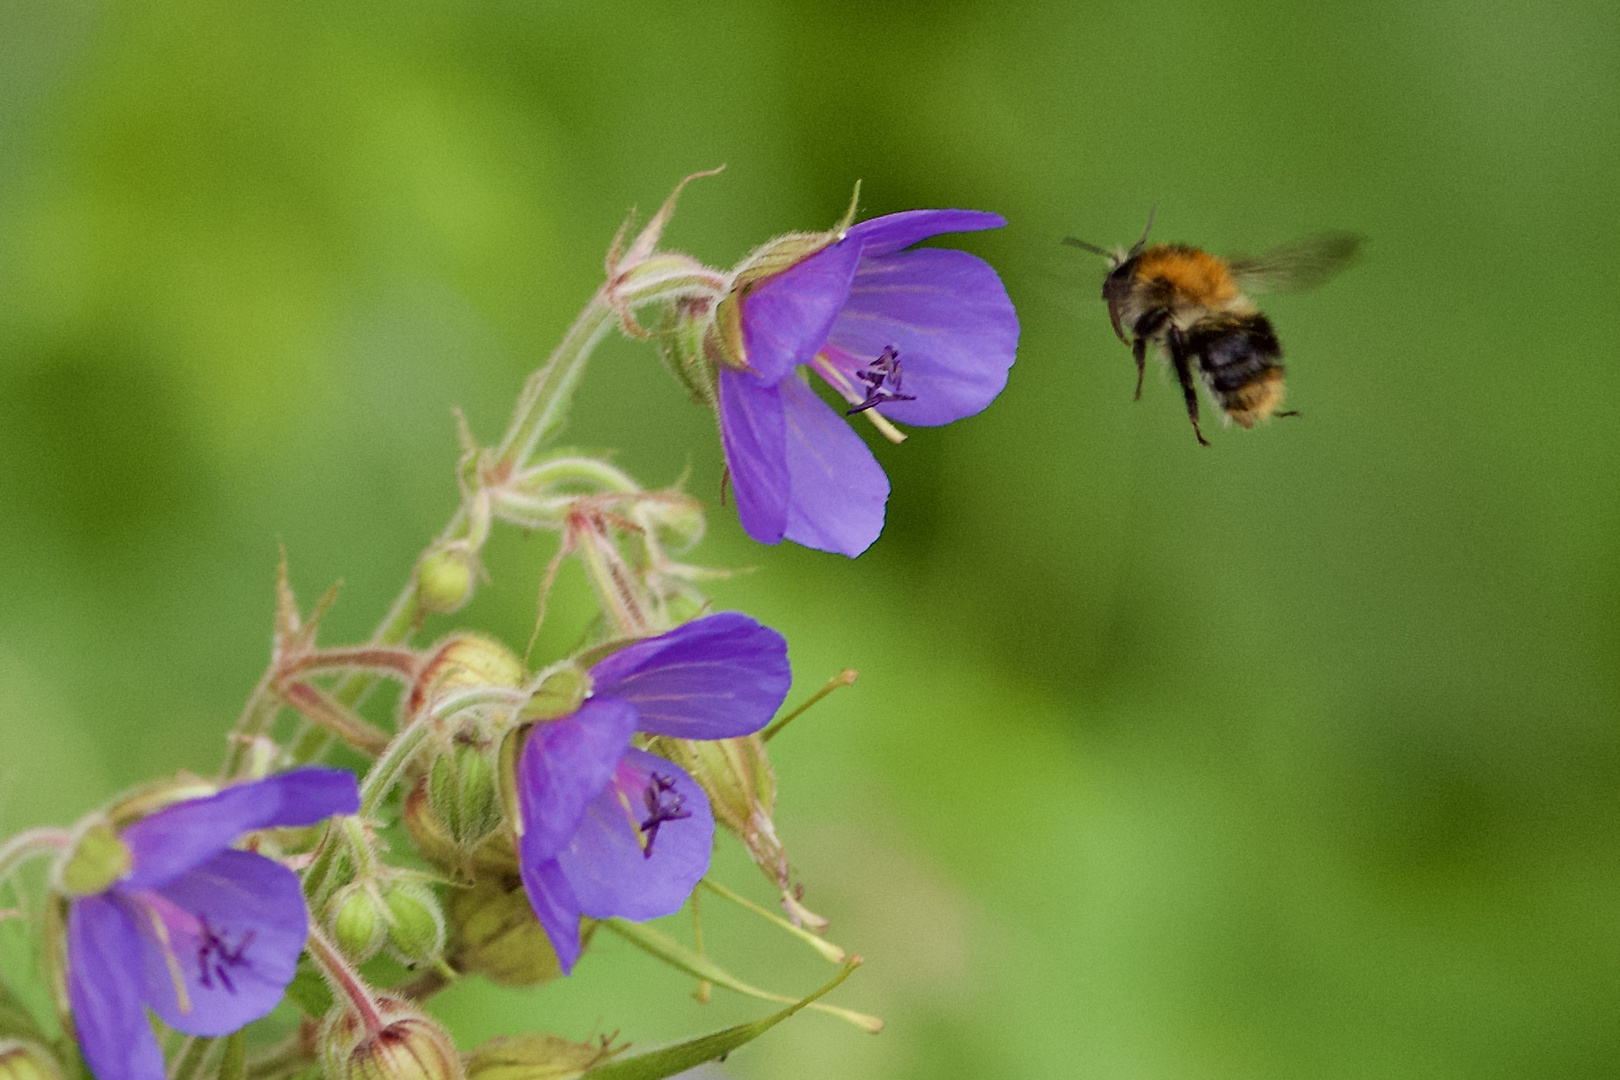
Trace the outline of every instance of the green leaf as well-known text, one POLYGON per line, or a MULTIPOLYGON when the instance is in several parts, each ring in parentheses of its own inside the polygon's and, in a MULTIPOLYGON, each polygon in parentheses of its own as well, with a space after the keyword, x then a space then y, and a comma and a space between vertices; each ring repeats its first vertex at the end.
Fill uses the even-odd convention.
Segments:
MULTIPOLYGON (((760 989, 742 981, 719 966, 706 956, 687 948, 652 926, 611 918, 598 924, 620 935, 650 954, 685 973, 742 994, 764 1000, 793 1004, 795 1009, 807 1006, 838 1017, 874 1034, 882 1029, 882 1021, 875 1017, 819 1002, 820 992, 801 1002, 789 996, 760 989)), ((834 985, 849 973, 847 968, 834 985)), ((860 959, 852 957, 851 964, 857 964, 860 959)))
POLYGON ((596 1067, 584 1074, 584 1080, 660 1080, 722 1057, 756 1038, 802 1009, 817 1004, 817 1000, 844 981, 861 963, 859 956, 851 959, 834 979, 810 995, 767 1017, 682 1043, 633 1056, 620 1058, 596 1067))

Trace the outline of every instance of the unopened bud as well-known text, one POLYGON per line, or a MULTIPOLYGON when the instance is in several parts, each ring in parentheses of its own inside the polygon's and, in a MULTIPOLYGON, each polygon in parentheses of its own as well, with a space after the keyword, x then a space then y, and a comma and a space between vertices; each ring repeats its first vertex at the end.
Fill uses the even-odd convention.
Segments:
POLYGON ((132 854, 109 823, 102 819, 90 823, 80 831, 73 846, 65 852, 54 867, 53 884, 57 891, 70 896, 80 897, 102 893, 127 874, 132 867, 132 854))
POLYGON ((470 634, 456 636, 444 642, 424 665, 410 692, 407 707, 410 714, 418 714, 434 699, 452 690, 487 686, 516 687, 522 684, 526 676, 523 664, 508 648, 492 638, 470 634))
POLYGON ((501 805, 495 777, 495 765, 490 751, 483 746, 458 741, 449 752, 434 759, 429 769, 427 789, 433 813, 442 821, 451 840, 460 848, 469 849, 496 829, 501 821, 501 805))
POLYGON ((465 605, 473 594, 476 574, 473 555, 463 547, 443 547, 430 552, 419 562, 416 571, 418 599, 422 608, 429 612, 443 614, 455 612, 465 605))
POLYGON ((0 1039, 0 1080, 61 1080, 61 1071, 55 1058, 35 1043, 13 1039, 0 1039))
POLYGON ((517 878, 518 868, 513 838, 508 830, 498 828, 469 848, 458 843, 445 823, 434 810, 428 792, 428 783, 424 780, 416 786, 406 798, 403 819, 421 855, 432 865, 468 880, 517 878))
POLYGON ((328 922, 334 939, 345 955, 354 963, 362 963, 377 953, 387 937, 389 915, 375 889, 362 882, 356 882, 345 887, 334 896, 330 905, 328 922))
POLYGON ((362 1027, 356 1015, 342 1008, 324 1022, 320 1037, 325 1080, 464 1080, 459 1056, 450 1037, 437 1024, 402 1002, 382 997, 377 1004, 386 1023, 374 1033, 362 1027))
POLYGON ((452 953, 454 966, 465 973, 481 973, 499 985, 530 986, 554 979, 562 975, 557 957, 545 933, 535 917, 521 884, 481 884, 469 889, 456 890, 448 897, 448 913, 452 928, 452 953))
POLYGON ((425 961, 438 956, 443 949, 445 934, 443 915, 437 900, 427 887, 413 882, 393 882, 384 887, 382 898, 388 914, 387 940, 391 950, 402 961, 409 964, 425 961))

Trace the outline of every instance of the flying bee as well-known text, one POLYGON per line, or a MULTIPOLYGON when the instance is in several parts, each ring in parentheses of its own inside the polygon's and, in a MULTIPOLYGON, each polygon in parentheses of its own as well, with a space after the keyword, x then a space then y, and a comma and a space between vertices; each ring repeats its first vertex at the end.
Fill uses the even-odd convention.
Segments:
POLYGON ((1148 345, 1154 344, 1167 353, 1182 388, 1189 416, 1199 444, 1209 446, 1200 429, 1194 369, 1225 416, 1247 430, 1262 418, 1299 414, 1278 411, 1284 396, 1283 353, 1270 321, 1246 295, 1246 291, 1297 292, 1323 284, 1354 260, 1362 241, 1358 235, 1333 231, 1284 245, 1255 257, 1222 258, 1186 244, 1146 244, 1153 217, 1150 213, 1147 229, 1132 248, 1110 252, 1069 236, 1063 242, 1108 258, 1112 265, 1102 289, 1116 336, 1131 346, 1137 369, 1136 399, 1140 400, 1148 345))

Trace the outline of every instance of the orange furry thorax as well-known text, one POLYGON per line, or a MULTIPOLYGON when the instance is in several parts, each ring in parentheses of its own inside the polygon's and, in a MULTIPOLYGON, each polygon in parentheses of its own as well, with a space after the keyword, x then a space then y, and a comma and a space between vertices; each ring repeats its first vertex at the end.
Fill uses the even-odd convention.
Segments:
POLYGON ((1240 294, 1226 261, 1197 248, 1176 244, 1148 247, 1139 257, 1136 272, 1139 278, 1159 281, 1190 303, 1207 307, 1218 306, 1237 298, 1240 294))

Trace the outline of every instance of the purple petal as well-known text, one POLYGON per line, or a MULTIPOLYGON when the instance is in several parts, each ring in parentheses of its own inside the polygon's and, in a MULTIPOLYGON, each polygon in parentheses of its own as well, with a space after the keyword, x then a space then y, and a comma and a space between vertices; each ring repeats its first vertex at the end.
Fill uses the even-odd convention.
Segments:
POLYGON ((749 536, 759 543, 778 544, 786 528, 790 483, 785 454, 782 406, 777 387, 763 385, 752 375, 723 368, 720 372, 720 417, 723 448, 741 524, 749 536))
POLYGON ((982 230, 1002 227, 1007 223, 1001 216, 986 212, 953 209, 949 210, 915 210, 886 215, 855 224, 847 230, 846 239, 860 239, 865 257, 879 257, 887 255, 939 234, 982 230))
POLYGON ((775 385, 798 366, 809 363, 823 342, 847 295, 862 253, 860 241, 845 239, 750 287, 740 301, 744 343, 748 366, 766 385, 775 385))
POLYGON ((606 658, 591 669, 597 694, 631 702, 636 707, 639 731, 690 739, 714 739, 747 735, 765 726, 785 698, 792 680, 785 641, 779 633, 740 613, 720 613, 695 620, 657 637, 638 642, 606 658))
POLYGON ((779 388, 785 406, 786 450, 792 491, 785 537, 807 547, 857 556, 875 540, 882 530, 890 483, 861 437, 800 378, 785 379, 779 388))
POLYGON ((981 411, 1002 391, 1015 356, 1020 327, 1012 304, 996 272, 980 258, 954 250, 926 248, 863 261, 845 308, 831 330, 826 356, 855 386, 855 372, 868 366, 887 346, 897 349, 904 393, 916 400, 891 402, 877 407, 883 415, 907 424, 940 425, 981 411))
POLYGON ((587 701, 571 716, 537 725, 530 733, 519 760, 517 775, 523 830, 520 842, 520 862, 537 864, 553 858, 573 834, 587 806, 608 783, 636 728, 636 709, 629 703, 600 695, 587 701))
POLYGON ((574 898, 567 881, 555 860, 547 860, 531 863, 525 860, 521 868, 521 874, 531 907, 547 936, 557 956, 562 974, 570 974, 581 953, 579 904, 574 898))
POLYGON ((80 1051, 97 1080, 165 1080, 165 1065, 142 1004, 140 983, 141 959, 141 936, 130 914, 116 898, 95 896, 75 900, 70 907, 68 922, 68 992, 80 1051))
POLYGON ((166 932, 166 943, 149 931, 142 936, 146 1001, 166 1024, 188 1035, 225 1036, 270 1012, 280 1001, 293 976, 308 933, 305 903, 296 874, 272 860, 251 852, 227 850, 155 891, 123 897, 131 907, 138 905, 160 921, 166 932), (185 1002, 176 997, 176 974, 184 982, 185 1002))
POLYGON ((163 884, 231 846, 241 834, 267 828, 311 825, 335 814, 352 814, 359 810, 359 794, 354 775, 335 768, 308 767, 228 788, 213 796, 181 802, 159 811, 123 830, 122 838, 133 854, 133 870, 117 887, 122 890, 152 888, 163 884))
POLYGON ((611 785, 594 800, 572 840, 556 859, 583 913, 594 918, 620 917, 640 921, 676 912, 709 867, 715 823, 703 790, 681 768, 656 755, 633 749, 628 752, 611 785), (645 792, 655 776, 674 785, 661 798, 679 797, 679 812, 689 815, 659 824, 649 855, 645 855, 638 823, 646 818, 645 792))

